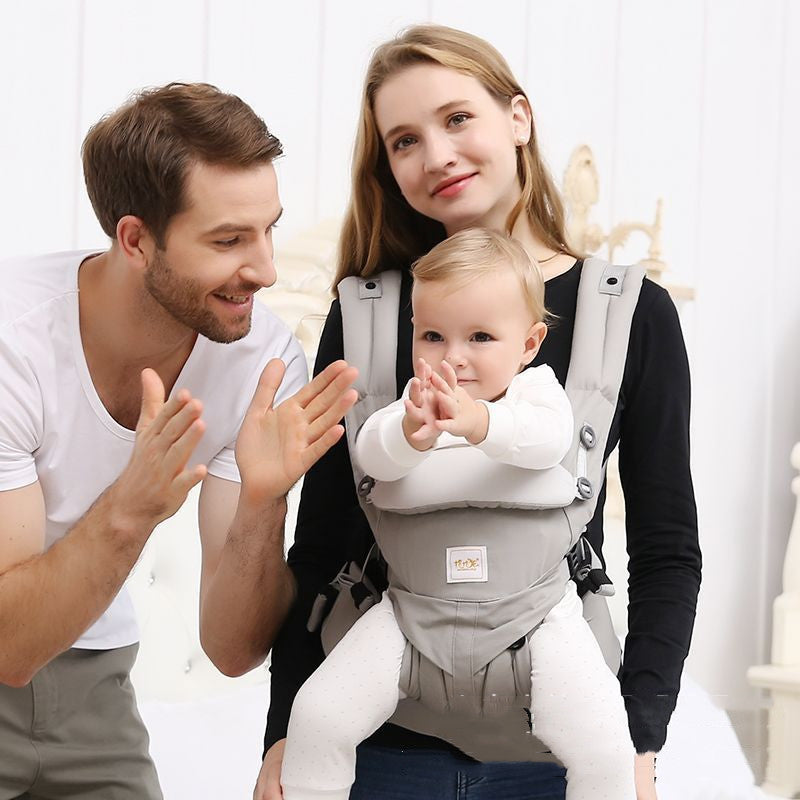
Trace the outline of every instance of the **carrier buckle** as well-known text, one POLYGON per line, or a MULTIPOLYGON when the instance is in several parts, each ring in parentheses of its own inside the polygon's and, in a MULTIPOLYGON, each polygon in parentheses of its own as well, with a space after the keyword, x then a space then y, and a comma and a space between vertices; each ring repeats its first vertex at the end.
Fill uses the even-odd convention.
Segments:
POLYGON ((584 476, 579 476, 576 483, 578 495, 583 499, 587 500, 592 498, 594 494, 594 489, 590 480, 584 476))
POLYGON ((364 498, 368 496, 375 484, 375 480, 370 476, 367 475, 362 478, 357 487, 357 493, 360 497, 364 498))
POLYGON ((340 591, 340 587, 335 580, 324 587, 314 600, 307 622, 306 627, 307 631, 312 633, 318 630, 331 608, 340 591))
POLYGON ((582 536, 576 544, 566 555, 571 578, 579 583, 584 581, 591 571, 592 559, 588 544, 582 536))
POLYGON ((586 449, 592 449, 596 443, 596 436, 592 426, 585 424, 580 428, 579 437, 582 444, 586 449))
POLYGON ((611 581, 603 569, 591 569, 587 577, 587 581, 590 591, 599 595, 609 597, 615 595, 615 589, 611 581))
POLYGON ((374 590, 363 581, 355 582, 350 588, 350 591, 354 604, 359 611, 365 611, 374 604, 376 600, 374 590))
POLYGON ((602 563, 594 553, 588 541, 582 535, 576 544, 567 554, 566 558, 571 578, 577 585, 580 598, 589 591, 595 594, 608 597, 615 595, 615 589, 612 582, 602 567, 602 563))

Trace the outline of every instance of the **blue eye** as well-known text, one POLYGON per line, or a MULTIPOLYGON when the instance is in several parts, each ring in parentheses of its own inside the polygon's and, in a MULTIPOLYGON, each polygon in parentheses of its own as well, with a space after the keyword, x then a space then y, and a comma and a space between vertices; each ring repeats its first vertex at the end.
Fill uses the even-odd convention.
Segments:
POLYGON ((452 115, 449 119, 449 123, 455 126, 459 126, 464 124, 471 116, 464 112, 459 112, 452 115))
POLYGON ((439 342, 443 341, 443 340, 440 334, 434 331, 428 331, 423 334, 423 340, 430 342, 439 342))
POLYGON ((406 149, 417 141, 411 136, 403 136, 396 140, 393 144, 393 150, 401 150, 406 149))
POLYGON ((239 237, 234 237, 230 239, 216 241, 213 243, 221 247, 228 248, 235 246, 239 241, 239 237))
POLYGON ((480 331, 473 334, 471 338, 474 341, 480 343, 492 342, 493 338, 490 334, 480 331))

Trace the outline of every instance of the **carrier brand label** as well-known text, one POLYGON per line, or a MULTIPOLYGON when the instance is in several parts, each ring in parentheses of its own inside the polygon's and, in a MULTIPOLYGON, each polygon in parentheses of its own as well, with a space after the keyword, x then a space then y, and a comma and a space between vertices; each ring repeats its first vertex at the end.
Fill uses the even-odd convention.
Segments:
POLYGON ((472 582, 488 582, 488 571, 487 550, 486 546, 463 546, 447 548, 447 583, 472 582))

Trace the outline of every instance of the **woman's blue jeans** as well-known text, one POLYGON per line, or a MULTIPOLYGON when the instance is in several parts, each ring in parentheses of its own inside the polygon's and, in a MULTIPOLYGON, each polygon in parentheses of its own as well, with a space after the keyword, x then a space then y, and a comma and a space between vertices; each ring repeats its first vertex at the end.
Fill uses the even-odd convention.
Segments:
POLYGON ((360 745, 357 751, 356 780, 350 795, 350 800, 564 800, 566 787, 564 767, 549 763, 475 763, 455 756, 448 752, 419 749, 404 750, 366 745, 360 745))

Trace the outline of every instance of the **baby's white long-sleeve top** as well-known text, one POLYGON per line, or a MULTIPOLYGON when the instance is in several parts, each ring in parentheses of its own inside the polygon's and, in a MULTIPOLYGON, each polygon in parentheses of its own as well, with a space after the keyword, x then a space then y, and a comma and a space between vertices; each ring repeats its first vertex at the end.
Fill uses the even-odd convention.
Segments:
MULTIPOLYGON (((477 401, 486 404, 489 415, 487 438, 475 446, 491 458, 501 462, 528 469, 546 469, 559 463, 569 450, 574 434, 572 409, 566 394, 548 365, 528 369, 515 376, 503 397, 496 401, 477 401)), ((372 414, 361 428, 356 441, 356 458, 363 471, 377 480, 386 481, 398 480, 427 458, 433 450, 466 442, 465 438, 442 432, 432 449, 420 452, 408 443, 401 427, 405 412, 404 401, 410 391, 407 384, 401 399, 372 414)))

